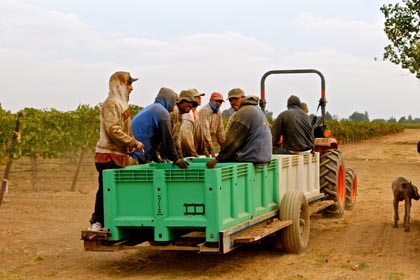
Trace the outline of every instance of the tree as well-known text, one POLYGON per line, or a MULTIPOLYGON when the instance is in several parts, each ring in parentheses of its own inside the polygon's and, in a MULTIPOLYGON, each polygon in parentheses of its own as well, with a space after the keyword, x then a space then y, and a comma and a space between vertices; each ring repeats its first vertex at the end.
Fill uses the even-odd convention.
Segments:
POLYGON ((227 109, 222 111, 222 117, 226 119, 229 119, 232 114, 233 114, 234 110, 231 108, 227 109))
POLYGON ((368 121, 369 121, 367 114, 367 112, 363 113, 355 112, 353 114, 349 116, 349 120, 357 122, 368 121))
POLYGON ((420 1, 416 0, 402 0, 402 3, 383 5, 380 9, 385 17, 385 26, 384 30, 391 43, 384 48, 385 52, 383 58, 390 61, 395 64, 400 65, 403 69, 407 69, 418 78, 420 78, 420 1))
POLYGON ((397 122, 395 117, 392 116, 392 118, 391 116, 387 122, 390 123, 396 123, 397 122))
POLYGON ((331 114, 327 111, 325 115, 325 120, 333 120, 333 118, 331 114))

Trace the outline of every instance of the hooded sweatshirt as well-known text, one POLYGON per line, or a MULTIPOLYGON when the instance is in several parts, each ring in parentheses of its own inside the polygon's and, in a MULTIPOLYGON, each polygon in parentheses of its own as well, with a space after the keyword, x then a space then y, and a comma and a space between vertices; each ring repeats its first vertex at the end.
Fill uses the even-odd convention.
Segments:
POLYGON ((173 109, 177 99, 177 94, 171 89, 163 87, 160 90, 156 98, 154 103, 146 107, 135 116, 132 121, 132 131, 135 137, 144 144, 144 150, 134 152, 133 157, 137 159, 141 163, 146 163, 149 161, 156 159, 156 152, 160 143, 162 144, 161 149, 161 156, 175 162, 178 158, 173 137, 171 130, 171 122, 170 113, 173 109))
POLYGON ((268 163, 271 159, 272 148, 270 127, 265 115, 262 110, 258 107, 258 96, 247 96, 241 104, 241 106, 232 119, 229 132, 222 148, 218 156, 216 157, 219 162, 227 162, 231 161, 236 162, 268 163))
POLYGON ((124 166, 128 164, 127 148, 136 146, 136 139, 132 136, 130 126, 130 113, 128 105, 129 96, 128 87, 128 82, 130 78, 130 74, 127 72, 116 72, 110 77, 109 84, 109 94, 100 109, 100 137, 96 145, 95 151, 96 153, 96 162, 107 162, 113 159, 117 165, 124 166))
POLYGON ((279 141, 281 136, 283 136, 283 147, 290 151, 307 151, 313 149, 313 136, 311 122, 309 116, 302 109, 300 99, 296 96, 293 95, 289 97, 287 105, 288 110, 284 111, 279 114, 272 127, 273 145, 276 146, 279 141))

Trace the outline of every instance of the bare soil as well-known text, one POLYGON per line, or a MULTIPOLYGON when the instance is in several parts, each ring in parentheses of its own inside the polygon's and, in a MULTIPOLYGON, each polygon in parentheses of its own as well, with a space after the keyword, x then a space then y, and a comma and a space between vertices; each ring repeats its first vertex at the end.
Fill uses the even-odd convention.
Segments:
MULTIPOLYGON (((346 166, 355 169, 358 179, 358 192, 356 205, 352 211, 345 211, 343 218, 326 218, 316 215, 311 217, 311 231, 308 249, 301 255, 287 254, 271 250, 260 245, 247 245, 225 255, 206 255, 189 252, 174 252, 131 250, 116 252, 85 252, 79 233, 88 227, 88 220, 93 209, 97 177, 92 165, 85 168, 82 181, 77 184, 78 191, 70 192, 72 171, 59 169, 40 179, 38 190, 33 190, 30 180, 30 174, 15 172, 11 174, 8 192, 0 209, 0 279, 215 279, 409 279, 420 279, 420 205, 418 201, 413 201, 410 232, 404 232, 403 227, 393 228, 393 215, 391 183, 396 176, 403 176, 420 185, 420 157, 415 147, 420 137, 420 130, 411 129, 400 133, 369 141, 341 146, 346 166)), ((400 215, 403 219, 403 203, 400 203, 400 215)))

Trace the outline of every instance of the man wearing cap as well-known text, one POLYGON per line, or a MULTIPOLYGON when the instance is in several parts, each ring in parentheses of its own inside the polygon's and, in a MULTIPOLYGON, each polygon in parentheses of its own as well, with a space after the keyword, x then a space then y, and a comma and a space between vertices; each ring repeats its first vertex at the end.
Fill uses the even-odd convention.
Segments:
POLYGON ((181 142, 181 127, 183 123, 183 115, 189 115, 192 108, 197 108, 198 104, 194 97, 194 92, 191 90, 182 90, 177 100, 176 105, 174 109, 170 114, 171 116, 171 120, 172 132, 174 139, 177 152, 179 157, 182 158, 184 157, 181 142))
POLYGON ((198 112, 197 110, 198 106, 201 106, 201 100, 202 96, 205 96, 205 93, 201 93, 196 89, 189 89, 194 93, 194 97, 195 101, 199 104, 197 106, 192 108, 190 113, 194 122, 197 120, 198 116, 198 112))
POLYGON ((130 126, 130 112, 128 103, 130 94, 133 89, 132 82, 139 80, 136 78, 132 78, 128 72, 119 71, 114 73, 109 80, 109 93, 100 110, 100 131, 99 139, 95 148, 95 165, 98 172, 98 189, 96 196, 94 211, 91 217, 89 230, 93 231, 97 231, 101 230, 104 224, 103 193, 103 170, 123 167, 129 165, 128 154, 136 150, 140 150, 144 147, 143 143, 132 136, 130 126))
POLYGON ((205 95, 205 93, 201 93, 196 89, 188 90, 193 92, 195 101, 197 102, 197 106, 192 108, 189 114, 183 114, 182 117, 183 119, 180 130, 181 142, 181 147, 182 153, 184 157, 199 157, 199 153, 205 149, 198 147, 197 148, 195 139, 199 140, 197 142, 205 143, 200 139, 203 139, 203 135, 201 129, 195 129, 197 123, 196 120, 198 117, 198 113, 197 109, 201 104, 201 97, 205 95))
POLYGON ((206 164, 207 168, 212 168, 219 162, 251 162, 257 164, 268 164, 271 159, 272 145, 271 138, 270 126, 263 111, 258 106, 258 102, 259 98, 256 96, 247 96, 242 102, 240 107, 232 119, 229 133, 227 133, 225 142, 216 158, 209 160, 206 164))
POLYGON ((150 162, 152 161, 159 162, 157 150, 161 144, 160 155, 163 158, 168 159, 181 168, 188 168, 188 163, 178 156, 175 145, 171 129, 171 119, 170 114, 173 110, 178 97, 176 93, 171 89, 164 87, 159 90, 159 92, 154 103, 147 106, 134 117, 132 121, 132 131, 135 137, 144 143, 144 149, 135 151, 132 156, 141 164, 150 162))
POLYGON ((274 122, 272 129, 273 154, 293 154, 306 153, 312 151, 314 143, 314 140, 310 118, 308 114, 302 110, 299 97, 292 95, 288 98, 287 105, 287 110, 280 113, 274 122))
MULTIPOLYGON (((204 155, 215 157, 215 152, 214 143, 217 142, 221 146, 223 145, 225 138, 225 132, 222 119, 222 115, 220 111, 220 107, 224 101, 223 95, 218 92, 213 92, 208 103, 199 111, 198 116, 197 125, 197 129, 201 129, 203 136, 203 140, 205 148, 204 155)), ((200 146, 201 142, 196 145, 200 146)))
POLYGON ((234 111, 232 115, 230 117, 227 124, 226 128, 226 132, 228 132, 231 124, 231 121, 236 112, 239 109, 242 102, 245 98, 245 94, 243 90, 239 88, 232 88, 228 93, 228 99, 230 103, 231 107, 234 111))

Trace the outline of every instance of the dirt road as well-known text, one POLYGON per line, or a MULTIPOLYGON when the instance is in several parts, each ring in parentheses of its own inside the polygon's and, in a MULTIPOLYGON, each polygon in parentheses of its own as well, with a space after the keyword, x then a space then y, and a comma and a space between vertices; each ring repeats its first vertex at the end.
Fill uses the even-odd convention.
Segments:
MULTIPOLYGON (((315 216, 311 217, 311 230, 309 246, 306 252, 300 255, 293 255, 276 252, 258 245, 245 246, 225 255, 201 255, 189 252, 131 251, 108 253, 83 251, 80 231, 88 226, 88 220, 92 210, 96 188, 96 173, 92 172, 88 182, 82 186, 80 192, 65 191, 56 180, 44 180, 38 192, 31 191, 30 180, 20 173, 12 173, 10 188, 0 212, 0 279, 212 279, 409 279, 420 279, 420 201, 414 201, 412 209, 411 232, 405 233, 402 227, 394 229, 392 225, 393 216, 391 182, 397 176, 404 176, 420 186, 420 156, 416 150, 416 144, 420 137, 420 130, 407 130, 403 133, 361 143, 341 146, 347 167, 353 168, 357 173, 359 185, 356 207, 351 211, 346 211, 343 217, 338 219, 315 216)), ((400 202, 400 213, 403 213, 403 206, 400 202)))

